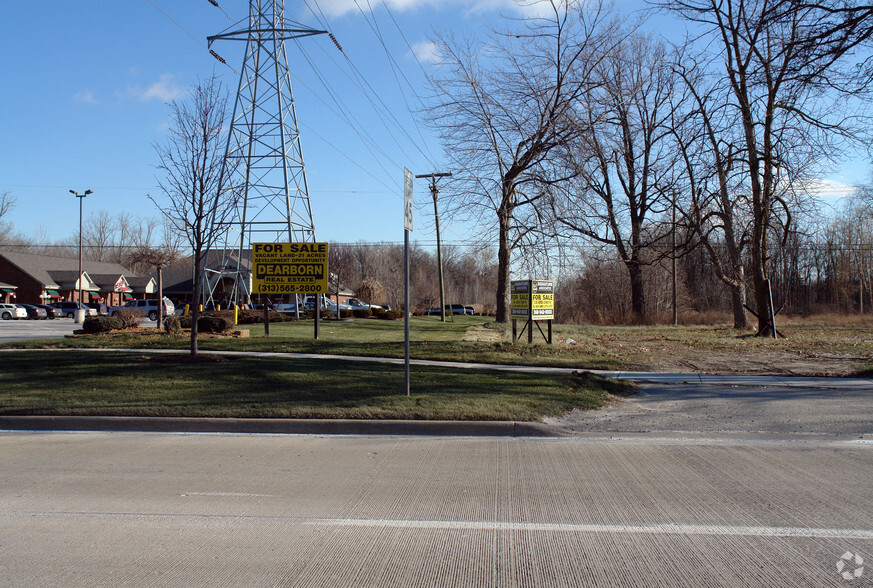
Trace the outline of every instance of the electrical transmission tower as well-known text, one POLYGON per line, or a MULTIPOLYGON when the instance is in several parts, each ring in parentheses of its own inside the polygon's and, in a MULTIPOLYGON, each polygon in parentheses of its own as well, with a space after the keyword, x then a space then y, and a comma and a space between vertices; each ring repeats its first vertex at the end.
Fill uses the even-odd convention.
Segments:
POLYGON ((213 230, 225 234, 221 260, 216 267, 217 255, 210 256, 213 261, 206 273, 207 303, 247 304, 251 302, 251 243, 256 242, 315 242, 315 232, 285 46, 286 40, 326 33, 284 19, 284 0, 251 0, 248 20, 241 21, 224 32, 208 38, 210 45, 217 40, 246 41, 246 46, 221 174, 223 190, 229 190, 236 209, 223 221, 213 220, 213 230))

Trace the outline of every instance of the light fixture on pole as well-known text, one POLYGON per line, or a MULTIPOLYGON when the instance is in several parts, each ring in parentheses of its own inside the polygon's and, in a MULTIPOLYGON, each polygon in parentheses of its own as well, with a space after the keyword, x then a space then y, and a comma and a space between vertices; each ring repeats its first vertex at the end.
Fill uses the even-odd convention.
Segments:
MULTIPOLYGON (((82 267, 83 259, 82 255, 83 247, 83 235, 82 231, 83 227, 83 199, 88 195, 93 193, 92 190, 88 189, 81 195, 76 191, 72 189, 68 191, 79 199, 79 241, 78 264, 78 276, 77 280, 78 284, 78 303, 82 305, 82 267)), ((82 322, 79 318, 79 313, 77 310, 76 317, 76 322, 82 322)))

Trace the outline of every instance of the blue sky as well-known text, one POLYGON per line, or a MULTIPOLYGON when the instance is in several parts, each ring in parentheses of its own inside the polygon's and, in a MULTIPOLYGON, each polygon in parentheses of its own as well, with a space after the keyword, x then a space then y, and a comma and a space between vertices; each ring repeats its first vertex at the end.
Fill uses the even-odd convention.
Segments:
MULTIPOLYGON (((168 100, 182 99, 193 83, 215 73, 235 91, 239 76, 213 58, 204 47, 208 35, 218 34, 248 14, 247 0, 219 0, 220 10, 205 0, 99 0, 80 3, 50 0, 40 3, 3 1, 0 16, 6 25, 0 52, 6 83, 0 99, 3 115, 4 156, 0 160, 0 191, 11 190, 18 204, 8 218, 17 233, 56 240, 78 233, 78 204, 70 189, 95 191, 84 201, 86 221, 92 211, 127 212, 144 217, 159 215, 145 194, 157 195, 154 144, 164 142, 169 117, 168 100)), ((414 90, 423 90, 424 69, 429 67, 428 41, 434 30, 474 31, 501 14, 518 14, 513 0, 370 0, 372 13, 366 0, 343 0, 286 0, 286 17, 322 29, 305 4, 321 12, 351 62, 364 75, 397 119, 392 128, 383 123, 366 96, 348 82, 350 68, 326 34, 299 41, 306 55, 289 42, 295 101, 299 120, 318 240, 358 241, 402 241, 402 185, 404 165, 417 174, 440 170, 441 152, 430 131, 408 112, 420 107, 414 90), (372 141, 365 144, 351 126, 340 119, 308 60, 315 65, 372 141), (370 26, 380 30, 385 47, 370 26)), ((244 43, 224 42, 212 46, 238 72, 244 43)), ((423 180, 415 186, 422 216, 430 200, 423 180)), ((413 237, 424 240, 433 238, 423 216, 413 237)), ((446 241, 464 239, 449 226, 444 229, 446 241)))
MULTIPOLYGON (((3 156, 0 160, 0 191, 10 190, 18 205, 8 217, 16 231, 30 238, 55 241, 75 235, 78 229, 78 202, 67 190, 94 191, 85 201, 85 218, 95 211, 126 212, 142 217, 159 216, 146 194, 157 195, 154 143, 163 143, 169 118, 168 100, 183 99, 194 81, 218 74, 227 86, 236 89, 238 76, 211 57, 204 46, 207 36, 221 32, 248 13, 247 0, 218 0, 221 10, 206 0, 97 0, 82 2, 47 0, 41 3, 2 1, 0 17, 6 25, 0 48, 5 84, 0 99, 3 115, 3 156)), ((350 60, 365 76, 396 119, 392 126, 384 124, 365 95, 348 82, 350 68, 327 36, 312 37, 288 46, 317 238, 326 241, 402 241, 402 193, 404 165, 417 174, 441 170, 441 150, 433 134, 408 111, 420 107, 415 91, 424 91, 424 71, 430 67, 428 43, 435 30, 474 34, 503 15, 518 16, 520 8, 510 0, 286 0, 286 17, 322 29, 310 10, 319 9, 350 60), (309 62, 313 63, 356 120, 355 126, 373 139, 365 143, 348 123, 340 119, 309 62)), ((416 240, 433 242, 432 204, 423 179, 416 182, 416 240)), ((239 70, 244 44, 226 41, 213 47, 234 69, 239 70)), ((824 191, 842 191, 841 183, 865 182, 869 170, 853 167, 824 191)), ((468 234, 464 227, 441 218, 444 241, 462 243, 468 234)))

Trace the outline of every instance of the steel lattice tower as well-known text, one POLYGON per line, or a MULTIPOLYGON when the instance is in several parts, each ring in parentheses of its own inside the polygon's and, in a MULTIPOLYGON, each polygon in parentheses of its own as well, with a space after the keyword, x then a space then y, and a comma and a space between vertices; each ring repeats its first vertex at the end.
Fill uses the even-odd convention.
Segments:
POLYGON ((221 264, 207 272, 208 301, 221 302, 217 296, 233 304, 250 303, 251 288, 250 251, 252 242, 315 242, 315 232, 285 45, 286 40, 326 33, 284 19, 284 0, 251 0, 249 18, 220 34, 208 38, 210 44, 216 40, 239 40, 247 43, 230 125, 221 181, 224 190, 231 190, 237 208, 217 229, 226 235, 221 264))

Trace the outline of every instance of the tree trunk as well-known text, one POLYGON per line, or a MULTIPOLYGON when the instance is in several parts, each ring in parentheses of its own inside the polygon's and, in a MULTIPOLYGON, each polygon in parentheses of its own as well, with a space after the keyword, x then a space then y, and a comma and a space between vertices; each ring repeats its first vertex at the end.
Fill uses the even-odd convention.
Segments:
POLYGON ((195 252, 195 258, 193 282, 193 290, 191 310, 191 316, 192 322, 191 327, 190 350, 191 355, 197 355, 198 351, 198 325, 200 302, 202 295, 202 284, 203 262, 199 253, 195 252))
POLYGON ((638 261, 633 260, 626 263, 629 274, 631 290, 631 307, 634 324, 645 324, 646 319, 645 306, 645 288, 644 288, 642 267, 638 261))
POLYGON ((755 238, 752 249, 752 266, 755 301, 758 321, 757 336, 767 336, 772 334, 768 325, 769 321, 769 295, 767 289, 767 278, 764 265, 763 253, 765 250, 765 246, 759 233, 763 233, 763 229, 756 224, 754 228, 755 238))
MULTIPOLYGON (((731 295, 731 302, 734 319, 734 329, 746 329, 748 326, 748 320, 744 306, 746 302, 746 289, 744 281, 741 278, 737 283, 729 286, 731 295)), ((742 267, 739 267, 739 276, 742 278, 744 271, 742 267)))
POLYGON ((497 305, 496 322, 507 323, 510 319, 510 307, 509 303, 510 289, 510 277, 511 247, 509 234, 512 215, 501 209, 498 214, 499 228, 498 264, 497 273, 497 305))

